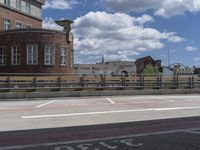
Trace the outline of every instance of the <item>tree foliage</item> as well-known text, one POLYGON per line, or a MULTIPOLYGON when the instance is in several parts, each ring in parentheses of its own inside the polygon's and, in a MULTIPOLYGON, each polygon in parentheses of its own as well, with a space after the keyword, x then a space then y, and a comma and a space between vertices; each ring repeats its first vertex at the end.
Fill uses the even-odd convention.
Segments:
POLYGON ((160 73, 158 68, 156 67, 150 66, 152 65, 147 65, 143 71, 143 74, 149 74, 150 75, 155 74, 159 74, 160 73))

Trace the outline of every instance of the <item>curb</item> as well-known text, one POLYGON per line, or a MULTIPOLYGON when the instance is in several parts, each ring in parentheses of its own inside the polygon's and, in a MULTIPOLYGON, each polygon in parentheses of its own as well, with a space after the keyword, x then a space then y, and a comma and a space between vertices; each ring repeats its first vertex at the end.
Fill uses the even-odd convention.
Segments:
POLYGON ((0 100, 19 99, 23 99, 42 98, 47 98, 66 97, 77 97, 96 96, 119 96, 138 95, 158 95, 177 94, 200 94, 200 89, 161 89, 157 90, 114 90, 96 91, 68 91, 50 92, 43 92, 17 93, 7 92, 9 93, 0 93, 0 100))

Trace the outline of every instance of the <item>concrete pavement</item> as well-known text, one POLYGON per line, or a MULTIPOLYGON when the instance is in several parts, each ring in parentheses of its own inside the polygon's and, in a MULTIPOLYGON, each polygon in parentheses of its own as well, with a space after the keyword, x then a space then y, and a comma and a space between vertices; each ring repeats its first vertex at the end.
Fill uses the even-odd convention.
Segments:
POLYGON ((8 131, 19 130, 36 129, 47 128, 89 125, 104 124, 113 123, 128 122, 160 119, 173 118, 187 117, 196 116, 200 116, 200 100, 199 95, 181 95, 155 96, 149 95, 147 96, 135 96, 101 97, 68 98, 39 99, 34 100, 32 99, 26 99, 23 101, 12 101, 8 102, 6 101, 0 102, 0 119, 1 117, 0 131, 8 131))
POLYGON ((156 150, 199 150, 200 146, 199 142, 200 138, 200 95, 164 95, 162 96, 149 95, 145 96, 122 96, 106 97, 62 98, 40 99, 29 99, 6 101, 0 101, 0 150, 75 150, 156 150))

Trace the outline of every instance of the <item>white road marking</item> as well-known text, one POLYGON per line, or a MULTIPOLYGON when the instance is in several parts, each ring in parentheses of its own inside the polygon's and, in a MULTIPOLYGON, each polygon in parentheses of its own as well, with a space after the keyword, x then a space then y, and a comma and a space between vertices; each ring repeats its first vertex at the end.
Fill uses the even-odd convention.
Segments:
POLYGON ((4 110, 8 108, 6 107, 0 107, 0 110, 4 110))
POLYGON ((175 102, 175 100, 174 99, 170 99, 167 97, 150 97, 155 99, 166 100, 171 102, 175 102))
MULTIPOLYGON (((21 149, 30 148, 34 148, 42 146, 51 146, 64 145, 73 144, 84 143, 93 142, 109 140, 122 139, 127 138, 142 137, 152 135, 157 135, 168 134, 172 133, 183 132, 188 131, 184 129, 177 129, 179 130, 164 131, 158 132, 154 132, 139 134, 129 135, 113 137, 100 138, 90 139, 83 140, 69 141, 58 142, 44 143, 36 144, 22 145, 12 146, 4 147, 0 147, 0 150, 6 150, 21 149)), ((199 128, 193 128, 190 130, 199 130, 199 128)), ((141 146, 143 146, 142 144, 141 146)))
POLYGON ((199 134, 200 134, 200 131, 188 130, 184 132, 186 132, 186 133, 199 134))
POLYGON ((69 107, 72 106, 86 106, 88 104, 68 104, 64 105, 69 107))
POLYGON ((20 118, 24 119, 28 119, 45 118, 61 117, 78 116, 93 115, 108 114, 121 113, 138 112, 155 111, 161 111, 178 110, 185 110, 196 109, 200 109, 200 107, 173 107, 171 108, 154 108, 142 109, 126 110, 109 111, 96 112, 92 112, 78 113, 61 114, 57 114, 43 115, 39 115, 27 116, 23 116, 20 118))
POLYGON ((57 101, 58 100, 54 100, 49 102, 36 106, 36 108, 39 108, 47 105, 53 103, 57 101))
POLYGON ((109 98, 106 98, 111 104, 115 104, 115 102, 109 98))

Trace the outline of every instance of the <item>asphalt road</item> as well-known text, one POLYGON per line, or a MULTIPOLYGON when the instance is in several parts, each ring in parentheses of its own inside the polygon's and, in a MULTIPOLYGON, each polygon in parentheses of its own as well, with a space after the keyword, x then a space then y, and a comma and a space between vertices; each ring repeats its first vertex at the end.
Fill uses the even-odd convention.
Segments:
POLYGON ((199 150, 200 148, 200 95, 169 95, 165 96, 134 96, 112 97, 101 97, 67 98, 27 100, 21 101, 17 100, 0 102, 0 150, 13 149, 24 149, 33 150, 37 149, 46 150, 44 149, 53 150, 105 150, 109 149, 130 150, 135 149, 140 150, 166 150, 199 150), (152 120, 159 120, 157 121, 150 121, 152 120))

